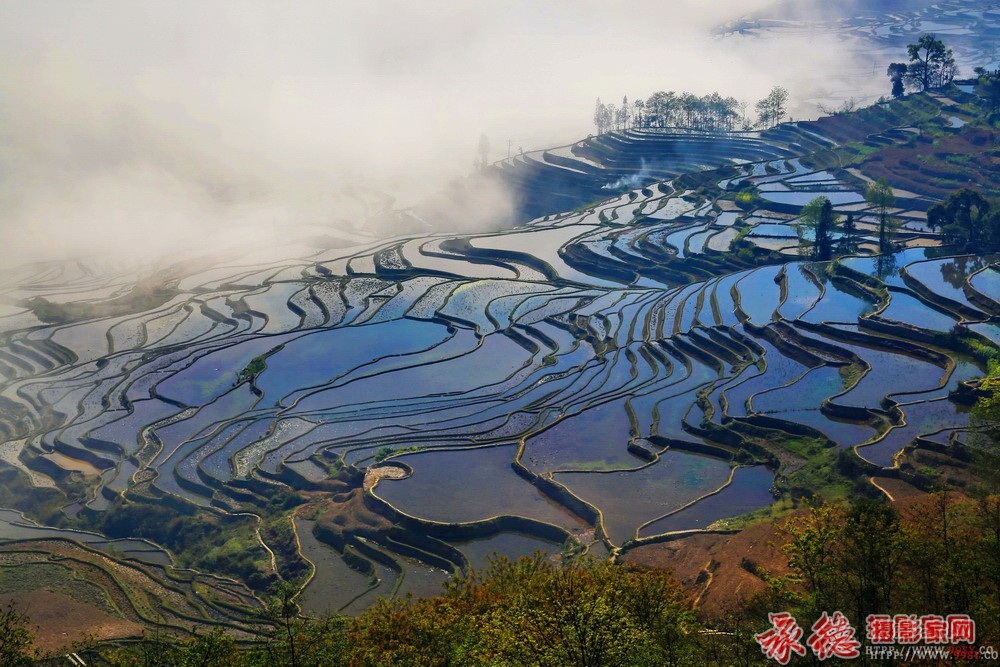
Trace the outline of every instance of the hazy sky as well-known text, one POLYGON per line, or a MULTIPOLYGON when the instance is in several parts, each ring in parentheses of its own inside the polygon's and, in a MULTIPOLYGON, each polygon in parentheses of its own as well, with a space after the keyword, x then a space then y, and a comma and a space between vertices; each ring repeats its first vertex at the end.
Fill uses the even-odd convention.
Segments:
POLYGON ((787 86, 794 99, 807 99, 820 69, 838 63, 836 48, 819 36, 772 42, 715 39, 711 30, 720 23, 768 5, 767 0, 681 0, 621 3, 580 1, 326 2, 59 2, 3 0, 0 5, 0 227, 6 240, 3 252, 20 256, 114 245, 123 247, 183 245, 206 229, 249 232, 268 222, 318 222, 356 215, 340 208, 335 193, 344 181, 385 181, 408 203, 470 169, 481 131, 491 138, 494 159, 506 155, 507 138, 526 149, 569 142, 590 133, 594 97, 617 102, 663 89, 720 92, 753 102, 775 84, 787 86))

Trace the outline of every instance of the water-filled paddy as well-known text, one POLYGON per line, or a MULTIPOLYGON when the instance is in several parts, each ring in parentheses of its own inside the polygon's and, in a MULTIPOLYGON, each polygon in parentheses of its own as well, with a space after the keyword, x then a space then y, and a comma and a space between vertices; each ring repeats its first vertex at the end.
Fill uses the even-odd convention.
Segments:
POLYGON ((752 324, 761 326, 771 321, 774 313, 780 302, 780 288, 775 280, 781 268, 779 265, 758 269, 748 274, 739 281, 736 286, 739 293, 739 307, 749 318, 752 324))
POLYGON ((787 297, 778 309, 779 313, 783 318, 791 320, 797 319, 813 306, 820 297, 820 289, 811 273, 807 272, 803 264, 791 263, 785 265, 785 281, 787 297))
POLYGON ((1000 301, 1000 271, 996 266, 992 266, 977 273, 971 277, 970 282, 971 286, 977 291, 995 301, 1000 301))
POLYGON ((775 475, 762 465, 750 467, 740 467, 734 470, 732 482, 718 493, 702 499, 687 507, 644 526, 639 532, 639 536, 643 537, 682 530, 703 529, 720 519, 732 517, 762 508, 772 503, 774 498, 770 490, 775 475))
POLYGON ((918 299, 910 294, 899 292, 892 292, 889 305, 879 313, 880 317, 924 329, 928 329, 943 332, 948 332, 958 323, 956 319, 936 310, 930 308, 918 299))
POLYGON ((453 543, 466 557, 471 568, 480 571, 486 570, 489 566, 491 559, 499 555, 515 560, 522 557, 528 557, 539 551, 549 554, 561 551, 561 545, 521 533, 513 532, 501 532, 493 536, 466 541, 453 543))
POLYGON ((470 522, 501 515, 522 516, 569 528, 582 525, 582 521, 545 496, 526 480, 518 476, 511 467, 516 451, 514 445, 463 450, 429 451, 404 455, 398 459, 413 468, 413 475, 403 480, 383 480, 375 490, 376 494, 405 512, 429 520, 443 522, 470 522))
POLYGON ((877 408, 886 396, 903 392, 916 392, 929 390, 941 384, 946 369, 921 359, 908 355, 850 343, 840 340, 831 340, 837 347, 855 354, 869 366, 869 370, 847 391, 833 400, 838 404, 859 407, 877 408))
POLYGON ((582 413, 567 417, 548 429, 528 439, 526 443, 523 462, 531 469, 538 472, 559 470, 604 469, 626 466, 633 467, 642 463, 626 451, 631 434, 629 423, 625 412, 624 399, 585 409, 582 413))
MULTIPOLYGON (((963 257, 950 258, 910 263, 905 268, 906 273, 928 288, 931 292, 973 309, 977 309, 975 305, 970 303, 963 289, 970 276, 976 271, 986 265, 988 259, 983 257, 961 256, 963 257)), ((1000 291, 1000 280, 996 288, 1000 291)))
POLYGON ((729 479, 730 467, 727 461, 671 450, 662 454, 658 462, 639 470, 602 473, 557 473, 553 478, 576 495, 599 509, 603 515, 605 529, 613 543, 619 545, 635 536, 636 529, 645 522, 679 508, 685 504, 722 486, 729 479))
POLYGON ((870 298, 864 298, 857 293, 849 291, 831 280, 827 280, 823 283, 825 288, 824 292, 813 308, 801 316, 802 320, 810 323, 841 322, 856 323, 859 317, 872 313, 876 310, 876 306, 870 298))
POLYGON ((762 198, 775 203, 799 207, 803 207, 818 196, 827 197, 831 202, 835 206, 859 203, 864 201, 864 197, 853 192, 839 191, 772 192, 765 191, 760 193, 762 198))
POLYGON ((365 592, 369 586, 368 578, 357 570, 350 568, 341 556, 331 547, 318 540, 313 534, 314 520, 295 519, 297 533, 299 537, 303 556, 315 565, 315 574, 298 599, 305 612, 312 614, 325 614, 338 612, 355 597, 365 592))
POLYGON ((499 383, 532 363, 533 355, 509 336, 496 333, 482 339, 481 344, 469 353, 443 364, 425 364, 398 370, 394 373, 361 378, 338 387, 318 391, 303 398, 296 406, 299 411, 308 411, 355 403, 358 396, 385 401, 393 401, 430 395, 470 391, 482 386, 499 383))
POLYGON ((902 407, 906 417, 906 423, 889 431, 886 436, 877 442, 859 448, 860 455, 879 466, 888 467, 892 465, 894 455, 917 436, 926 433, 930 433, 949 428, 960 428, 968 426, 969 422, 968 408, 955 404, 946 398, 902 407))

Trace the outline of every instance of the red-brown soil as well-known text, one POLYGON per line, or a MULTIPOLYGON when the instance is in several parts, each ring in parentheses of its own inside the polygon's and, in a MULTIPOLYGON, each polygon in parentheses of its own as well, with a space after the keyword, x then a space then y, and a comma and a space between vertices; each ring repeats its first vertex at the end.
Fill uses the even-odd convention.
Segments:
POLYGON ((35 638, 35 647, 44 653, 72 650, 73 644, 85 639, 107 640, 141 636, 144 628, 136 623, 111 616, 91 605, 80 602, 64 594, 41 589, 36 591, 0 595, 0 605, 4 606, 13 601, 17 610, 28 615, 35 638))
POLYGON ((744 560, 749 567, 780 577, 789 572, 786 558, 776 545, 780 540, 775 523, 765 521, 733 534, 697 534, 668 542, 644 546, 628 551, 623 558, 624 562, 650 567, 673 570, 675 577, 687 588, 696 591, 698 607, 705 616, 711 618, 733 608, 765 588, 764 581, 743 566, 744 560))
POLYGON ((940 198, 944 198, 955 190, 964 187, 973 187, 995 196, 1000 190, 1000 146, 996 130, 970 128, 955 135, 945 137, 932 144, 924 138, 912 144, 884 148, 861 165, 862 173, 873 179, 884 178, 894 187, 940 198))
MULTIPOLYGON (((790 573, 787 560, 779 546, 783 540, 778 528, 786 519, 781 519, 759 523, 733 534, 706 533, 693 535, 667 542, 638 547, 625 553, 622 561, 642 566, 672 570, 676 578, 694 594, 698 608, 704 617, 710 619, 739 608, 746 600, 765 589, 765 583, 756 573, 779 577, 790 573)), ((888 478, 876 478, 876 482, 893 496, 893 503, 901 513, 921 512, 928 495, 904 481, 888 478)), ((806 510, 797 510, 798 515, 806 510)))

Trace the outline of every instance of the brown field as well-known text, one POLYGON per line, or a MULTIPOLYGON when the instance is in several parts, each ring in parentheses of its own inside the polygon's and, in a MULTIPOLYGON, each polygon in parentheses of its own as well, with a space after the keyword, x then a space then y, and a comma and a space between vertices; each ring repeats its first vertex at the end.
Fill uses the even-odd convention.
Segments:
POLYGON ((86 640, 110 640, 141 636, 144 627, 137 623, 112 616, 92 605, 86 604, 64 594, 43 589, 31 591, 0 595, 0 606, 13 602, 17 609, 30 617, 35 637, 35 647, 44 653, 66 651, 71 650, 74 644, 86 640))
POLYGON ((667 542, 639 547, 626 553, 623 561, 643 566, 672 570, 676 578, 687 588, 698 591, 698 608, 709 618, 725 613, 765 588, 764 581, 742 565, 744 561, 775 576, 789 574, 787 559, 774 544, 780 540, 775 525, 769 521, 753 525, 735 534, 697 534, 667 542))
POLYGON ((861 165, 862 172, 871 179, 885 178, 893 187, 922 193, 926 196, 944 198, 960 187, 974 187, 991 196, 1000 195, 1000 147, 996 130, 970 129, 942 138, 932 144, 926 138, 909 145, 884 148, 861 165))

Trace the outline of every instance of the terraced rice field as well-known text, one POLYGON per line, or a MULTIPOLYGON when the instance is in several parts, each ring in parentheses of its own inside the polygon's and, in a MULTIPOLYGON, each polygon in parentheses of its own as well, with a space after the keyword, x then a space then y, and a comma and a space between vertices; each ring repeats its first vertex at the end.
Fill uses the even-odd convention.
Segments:
MULTIPOLYGON (((503 232, 399 237, 349 249, 312 249, 274 261, 258 251, 200 272, 120 273, 85 263, 33 265, 2 276, 8 308, 0 313, 0 435, 3 465, 27 474, 33 487, 67 489, 63 513, 91 526, 139 495, 196 511, 238 515, 257 499, 294 491, 301 504, 283 519, 308 570, 300 600, 307 612, 358 611, 380 595, 431 594, 452 571, 484 566, 490 553, 577 550, 609 555, 765 507, 796 487, 799 471, 847 456, 868 475, 897 475, 900 454, 920 436, 959 432, 968 426, 967 410, 951 393, 984 370, 961 345, 949 345, 953 331, 996 346, 1000 295, 996 258, 955 255, 918 223, 926 202, 900 197, 899 253, 813 262, 797 216, 802 205, 821 194, 864 222, 863 182, 846 170, 813 170, 802 157, 839 141, 818 127, 792 123, 768 132, 716 137, 633 130, 503 162, 495 170, 524 192, 522 207, 543 216, 503 232), (159 304, 99 315, 99 304, 159 275, 170 292, 159 304), (583 206, 602 186, 642 165, 657 165, 641 186, 583 206), (82 302, 95 308, 64 320, 39 318, 38 297, 60 312, 82 302), (751 186, 761 195, 752 212, 735 205, 736 192, 751 186)), ((157 588, 142 577, 167 578, 172 556, 149 543, 36 527, 11 514, 0 527, 5 568, 36 563, 29 541, 70 540, 80 564, 146 594, 107 600, 128 617, 168 625, 192 616, 232 623, 257 603, 222 580, 157 588), (214 587, 236 597, 230 607, 197 599, 214 587), (99 558, 101 549, 120 554, 113 567, 99 558)), ((271 534, 257 533, 277 572, 288 564, 274 553, 271 534)), ((905 142, 909 133, 885 126, 884 142, 905 142)), ((861 245, 877 240, 863 231, 861 245)))

